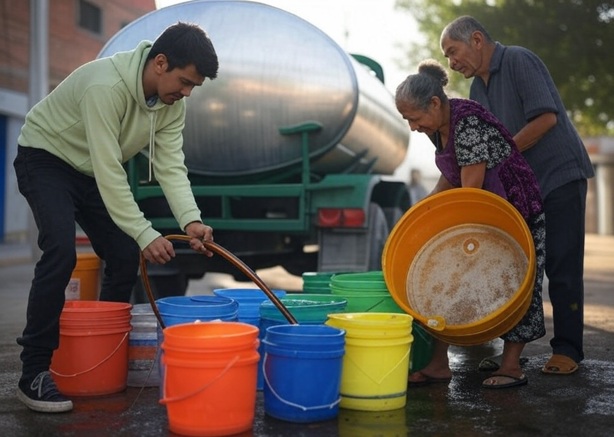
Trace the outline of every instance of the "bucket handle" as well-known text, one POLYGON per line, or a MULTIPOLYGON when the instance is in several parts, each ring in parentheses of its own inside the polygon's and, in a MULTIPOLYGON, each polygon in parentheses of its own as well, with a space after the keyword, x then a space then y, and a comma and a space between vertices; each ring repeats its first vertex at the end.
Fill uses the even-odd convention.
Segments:
POLYGON ((364 312, 371 312, 372 310, 386 300, 384 299, 382 299, 370 307, 365 310, 364 312))
POLYGON ((101 361, 90 368, 86 370, 76 373, 68 375, 57 372, 52 369, 49 370, 54 374, 61 377, 76 377, 92 371, 99 367, 111 358, 119 349, 123 343, 127 338, 129 334, 129 330, 124 336, 115 349, 105 358, 101 361))
POLYGON ((281 402, 285 404, 305 411, 321 409, 331 409, 341 402, 341 396, 334 402, 330 404, 325 405, 313 406, 305 406, 288 401, 282 398, 274 389, 268 379, 266 371, 264 371, 266 362, 269 354, 265 352, 262 365, 263 367, 263 374, 266 385, 270 388, 272 394, 281 402))
MULTIPOLYGON (((445 319, 441 316, 437 316, 423 317, 419 315, 411 315, 415 318, 420 321, 429 328, 436 331, 441 331, 445 328, 446 324, 445 319)), ((386 299, 382 299, 364 311, 365 312, 372 312, 374 308, 383 303, 386 299)))
MULTIPOLYGON (((352 360, 356 366, 356 367, 362 371, 365 375, 369 379, 379 385, 386 378, 394 371, 398 368, 403 361, 409 356, 411 349, 409 346, 408 350, 403 356, 397 363, 394 367, 393 367, 385 374, 378 380, 377 380, 370 376, 367 372, 363 371, 362 367, 357 364, 360 364, 352 360)), ((346 357, 351 360, 351 356, 350 358, 346 353, 346 357)))
POLYGON ((420 322, 426 327, 432 330, 437 331, 443 331, 446 326, 446 322, 444 317, 438 315, 430 316, 426 317, 412 312, 411 314, 414 318, 420 322))
POLYGON ((163 387, 164 397, 158 401, 163 405, 170 403, 181 401, 185 400, 194 396, 205 390, 214 384, 224 376, 237 362, 240 358, 239 356, 235 356, 226 366, 221 372, 221 373, 201 387, 189 393, 171 398, 167 397, 166 392, 166 380, 168 372, 168 368, 165 372, 164 376, 163 387))
MULTIPOLYGON (((229 251, 216 243, 209 241, 202 241, 205 248, 219 255, 220 255, 236 267, 257 285, 267 296, 280 311, 290 324, 299 324, 296 319, 275 294, 253 270, 237 257, 229 251)), ((146 260, 141 252, 140 263, 140 268, 143 285, 154 313, 162 329, 164 329, 165 325, 158 309, 152 292, 147 273, 146 260)), ((168 241, 176 240, 189 242, 192 237, 185 235, 173 235, 164 236, 168 241)))

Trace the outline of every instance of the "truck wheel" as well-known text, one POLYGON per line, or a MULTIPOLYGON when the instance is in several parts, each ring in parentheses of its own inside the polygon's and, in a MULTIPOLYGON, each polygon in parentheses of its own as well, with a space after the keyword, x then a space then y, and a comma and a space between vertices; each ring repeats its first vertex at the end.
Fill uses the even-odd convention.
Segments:
POLYGON ((318 254, 317 252, 309 253, 303 253, 301 249, 301 252, 294 255, 289 256, 290 259, 288 261, 281 264, 284 269, 289 273, 296 276, 301 276, 305 272, 309 272, 317 270, 317 260, 318 254))
POLYGON ((381 259, 383 251, 389 232, 388 222, 383 210, 380 206, 372 202, 369 207, 369 219, 368 226, 369 246, 369 256, 368 269, 371 271, 381 270, 381 259))
POLYGON ((398 207, 389 207, 387 208, 383 208, 383 210, 387 220, 389 231, 390 233, 396 224, 404 214, 403 210, 398 207))

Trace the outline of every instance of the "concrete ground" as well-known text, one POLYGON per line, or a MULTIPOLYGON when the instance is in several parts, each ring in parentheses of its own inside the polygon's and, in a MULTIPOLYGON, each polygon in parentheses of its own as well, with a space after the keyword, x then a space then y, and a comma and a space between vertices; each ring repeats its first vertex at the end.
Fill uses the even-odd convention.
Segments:
MULTIPOLYGON (((483 345, 466 348, 452 347, 451 355, 454 377, 451 383, 408 390, 406 408, 384 412, 364 412, 341 409, 337 419, 322 422, 302 424, 279 421, 264 414, 262 394, 258 394, 253 428, 241 436, 275 437, 280 436, 306 437, 317 436, 375 437, 412 436, 612 436, 614 427, 614 237, 588 235, 586 250, 585 359, 578 372, 570 376, 543 375, 539 370, 551 354, 548 341, 552 332, 550 305, 544 293, 548 335, 527 346, 524 355, 529 359, 524 370, 530 380, 528 386, 504 390, 485 390, 479 386, 487 374, 477 370, 478 363, 484 357, 498 352, 501 346, 498 340, 483 345)), ((166 407, 158 403, 158 388, 130 387, 122 393, 100 397, 74 398, 75 408, 71 413, 50 415, 31 412, 15 398, 15 391, 20 372, 19 349, 15 341, 23 329, 28 290, 34 267, 29 258, 29 248, 22 245, 0 245, 0 386, 0 435, 14 437, 45 437, 170 436, 166 407)), ((301 284, 300 278, 292 277, 277 269, 257 272, 271 288, 299 289, 301 284)), ((213 288, 237 286, 235 282, 222 275, 208 275, 205 279, 191 283, 187 293, 194 294, 210 293, 213 288)))

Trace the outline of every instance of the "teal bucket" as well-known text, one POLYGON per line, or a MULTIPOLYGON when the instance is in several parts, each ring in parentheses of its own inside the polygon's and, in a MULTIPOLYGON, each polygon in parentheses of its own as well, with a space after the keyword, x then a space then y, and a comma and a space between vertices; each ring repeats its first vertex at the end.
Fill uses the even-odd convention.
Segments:
POLYGON ((345 351, 345 330, 322 325, 277 325, 268 327, 263 341, 264 349, 263 371, 265 383, 263 392, 264 398, 264 410, 266 414, 277 419, 291 422, 306 423, 327 420, 337 417, 339 411, 342 364, 345 351))
MULTIPOLYGON (((259 326, 260 320, 260 306, 262 302, 269 300, 269 298, 265 292, 259 289, 249 288, 229 288, 225 289, 213 289, 213 295, 229 298, 235 300, 238 304, 238 321, 256 326, 259 326)), ((286 291, 282 290, 272 290, 275 296, 281 299, 286 295, 286 291)))
MULTIPOLYGON (((342 298, 334 296, 328 296, 326 300, 309 300, 308 295, 305 295, 299 299, 295 298, 282 298, 281 301, 284 305, 294 317, 299 324, 306 325, 323 325, 327 319, 328 314, 344 312, 347 304, 346 300, 342 298)), ((259 338, 261 342, 259 349, 261 357, 258 367, 258 375, 257 386, 258 390, 262 390, 264 386, 263 371, 262 367, 263 357, 263 346, 262 342, 265 337, 267 328, 273 326, 287 324, 288 322, 281 312, 277 308, 272 301, 264 301, 260 307, 260 327, 259 338)))
MULTIPOLYGON (((333 313, 344 312, 347 302, 342 298, 330 295, 329 299, 321 301, 315 300, 310 300, 308 295, 305 294, 298 298, 283 298, 280 300, 300 324, 323 324, 327 319, 328 314, 333 313)), ((275 305, 270 301, 265 301, 260 305, 261 331, 263 337, 268 326, 282 324, 286 324, 287 320, 275 305)))
POLYGON ((299 299, 322 303, 335 304, 339 304, 343 310, 338 312, 346 312, 347 308, 347 300, 342 297, 329 294, 303 293, 296 293, 292 295, 292 299, 299 299))

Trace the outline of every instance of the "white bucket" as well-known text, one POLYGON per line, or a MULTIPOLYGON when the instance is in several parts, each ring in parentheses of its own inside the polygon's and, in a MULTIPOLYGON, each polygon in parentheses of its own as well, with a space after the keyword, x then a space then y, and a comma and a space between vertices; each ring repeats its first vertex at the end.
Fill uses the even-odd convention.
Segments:
POLYGON ((159 386, 160 382, 160 376, 158 368, 158 359, 157 320, 150 303, 134 305, 131 311, 132 318, 131 321, 132 329, 129 336, 128 355, 128 370, 127 385, 133 387, 152 387, 159 386))

